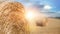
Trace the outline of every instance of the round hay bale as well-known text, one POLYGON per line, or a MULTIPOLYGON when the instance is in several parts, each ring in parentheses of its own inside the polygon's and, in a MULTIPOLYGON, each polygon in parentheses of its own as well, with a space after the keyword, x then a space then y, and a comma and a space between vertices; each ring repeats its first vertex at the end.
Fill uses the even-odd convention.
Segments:
POLYGON ((24 16, 24 8, 22 4, 18 2, 2 2, 4 3, 0 4, 0 34, 29 34, 29 27, 27 26, 29 26, 24 16))

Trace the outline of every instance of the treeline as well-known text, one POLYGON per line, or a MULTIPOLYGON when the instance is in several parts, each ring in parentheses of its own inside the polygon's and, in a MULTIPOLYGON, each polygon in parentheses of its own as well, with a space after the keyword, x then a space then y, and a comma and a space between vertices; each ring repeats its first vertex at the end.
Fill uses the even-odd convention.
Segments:
POLYGON ((53 18, 60 19, 60 17, 47 17, 49 18, 53 18))

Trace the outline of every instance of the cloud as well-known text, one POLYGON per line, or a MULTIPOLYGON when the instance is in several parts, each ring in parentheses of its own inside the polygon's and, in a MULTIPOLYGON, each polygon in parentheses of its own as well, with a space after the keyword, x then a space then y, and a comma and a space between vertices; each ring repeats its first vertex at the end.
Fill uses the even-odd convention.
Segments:
POLYGON ((48 10, 52 8, 50 5, 45 5, 43 8, 43 9, 48 10))

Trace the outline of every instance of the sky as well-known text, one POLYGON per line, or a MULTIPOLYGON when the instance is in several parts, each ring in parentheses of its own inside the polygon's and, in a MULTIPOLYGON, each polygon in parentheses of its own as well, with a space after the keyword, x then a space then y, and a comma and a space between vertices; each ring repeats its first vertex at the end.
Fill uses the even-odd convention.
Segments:
POLYGON ((44 14, 48 17, 60 17, 60 0, 13 0, 21 3, 24 5, 24 6, 30 8, 30 7, 37 8, 37 12, 38 11, 44 14))

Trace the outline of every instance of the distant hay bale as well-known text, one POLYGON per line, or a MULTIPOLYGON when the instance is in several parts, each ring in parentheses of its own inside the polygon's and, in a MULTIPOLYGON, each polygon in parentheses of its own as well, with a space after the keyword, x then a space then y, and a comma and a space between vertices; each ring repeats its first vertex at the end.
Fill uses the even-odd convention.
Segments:
POLYGON ((25 18, 24 17, 24 8, 22 4, 17 2, 2 2, 4 3, 0 4, 0 34, 29 34, 29 27, 27 26, 29 26, 25 18))

